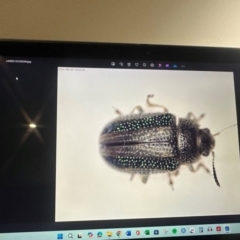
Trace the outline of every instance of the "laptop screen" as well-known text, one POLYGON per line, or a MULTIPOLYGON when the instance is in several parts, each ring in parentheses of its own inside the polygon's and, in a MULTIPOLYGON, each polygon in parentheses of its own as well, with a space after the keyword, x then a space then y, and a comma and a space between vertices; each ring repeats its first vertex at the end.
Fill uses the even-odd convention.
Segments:
POLYGON ((0 42, 1 58, 0 67, 1 129, 0 140, 1 144, 0 183, 1 200, 0 209, 0 239, 14 239, 19 236, 25 239, 131 239, 177 237, 190 238, 211 236, 224 238, 240 236, 240 175, 238 119, 239 109, 240 65, 239 50, 232 49, 175 47, 138 45, 28 42, 0 42))

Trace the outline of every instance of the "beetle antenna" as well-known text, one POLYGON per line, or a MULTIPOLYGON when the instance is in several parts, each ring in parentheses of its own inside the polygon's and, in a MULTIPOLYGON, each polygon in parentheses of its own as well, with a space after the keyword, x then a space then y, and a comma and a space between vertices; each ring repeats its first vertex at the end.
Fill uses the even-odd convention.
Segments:
POLYGON ((238 125, 239 124, 236 124, 232 125, 223 129, 217 133, 212 136, 217 136, 218 135, 222 132, 227 129, 238 125))
POLYGON ((213 167, 213 173, 214 179, 218 187, 219 186, 220 188, 220 184, 217 178, 217 176, 214 164, 215 156, 214 152, 212 150, 213 159, 212 163, 213 167))

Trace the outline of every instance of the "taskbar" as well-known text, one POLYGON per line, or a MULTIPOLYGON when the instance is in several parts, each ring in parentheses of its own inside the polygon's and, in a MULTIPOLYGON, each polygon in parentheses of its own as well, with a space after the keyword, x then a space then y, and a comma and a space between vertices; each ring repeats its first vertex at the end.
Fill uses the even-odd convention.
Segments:
POLYGON ((0 239, 7 240, 18 239, 31 240, 29 239, 39 240, 43 239, 50 240, 69 239, 67 240, 76 239, 84 239, 82 240, 91 239, 101 239, 105 240, 114 239, 133 239, 171 237, 198 236, 202 236, 232 234, 240 234, 240 223, 225 223, 223 224, 213 224, 191 225, 165 226, 146 227, 132 228, 120 228, 98 229, 87 230, 81 229, 82 230, 52 231, 31 232, 11 233, 0 233, 0 239))

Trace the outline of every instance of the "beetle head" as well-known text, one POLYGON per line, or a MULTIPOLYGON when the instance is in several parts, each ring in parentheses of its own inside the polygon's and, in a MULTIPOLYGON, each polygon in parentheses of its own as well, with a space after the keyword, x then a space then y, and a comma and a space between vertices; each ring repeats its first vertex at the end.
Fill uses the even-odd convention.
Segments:
POLYGON ((213 158, 212 162, 213 172, 214 179, 216 184, 220 187, 220 184, 218 180, 217 175, 214 164, 215 155, 213 151, 212 151, 215 145, 215 141, 214 136, 216 136, 211 134, 209 129, 207 128, 203 128, 205 129, 199 129, 198 136, 199 150, 200 154, 204 156, 208 156, 210 152, 212 152, 213 158))
POLYGON ((212 135, 210 132, 211 131, 207 128, 203 129, 199 129, 198 134, 198 143, 199 153, 204 156, 208 156, 211 151, 212 153, 213 158, 212 160, 213 176, 216 184, 220 187, 220 184, 218 180, 216 171, 214 163, 215 157, 215 153, 214 155, 213 149, 215 145, 215 141, 214 137, 217 136, 223 131, 227 129, 237 125, 238 124, 234 124, 224 129, 217 133, 212 135))
POLYGON ((198 140, 199 150, 200 154, 204 156, 208 156, 210 152, 211 152, 215 145, 215 140, 210 131, 208 128, 203 128, 205 129, 199 129, 198 136, 198 140))

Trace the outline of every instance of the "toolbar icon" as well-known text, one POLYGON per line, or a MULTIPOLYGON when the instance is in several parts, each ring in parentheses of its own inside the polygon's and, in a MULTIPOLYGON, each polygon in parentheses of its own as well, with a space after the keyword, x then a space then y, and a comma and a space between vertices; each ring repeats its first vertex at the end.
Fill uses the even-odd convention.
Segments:
POLYGON ((131 65, 130 61, 129 63, 128 61, 127 66, 130 67, 131 65))
POLYGON ((159 235, 159 230, 154 230, 154 235, 159 235))
POLYGON ((217 226, 216 229, 217 232, 221 232, 221 226, 217 226))
POLYGON ((182 233, 186 233, 186 228, 182 228, 181 231, 182 233))
POLYGON ((111 66, 115 66, 115 62, 111 62, 111 66))
POLYGON ((190 233, 195 233, 195 228, 190 228, 190 233))
POLYGON ((135 63, 136 68, 138 65, 139 67, 139 63, 135 63))
POLYGON ((107 237, 112 237, 112 233, 113 232, 109 231, 106 233, 107 237))
POLYGON ((136 232, 136 235, 140 236, 138 235, 140 235, 140 231, 138 229, 136 232))
POLYGON ((148 229, 144 231, 145 235, 150 235, 150 229, 149 231, 148 229))
POLYGON ((168 68, 170 67, 170 64, 165 64, 165 67, 168 68))
POLYGON ((163 229, 163 233, 166 234, 168 233, 167 229, 163 229))
POLYGON ((154 63, 151 63, 150 66, 153 67, 154 67, 154 63))
POLYGON ((175 227, 173 230, 172 228, 172 233, 175 234, 177 233, 177 229, 175 227))
POLYGON ((98 238, 101 238, 103 234, 102 232, 98 232, 97 235, 98 238))
POLYGON ((57 239, 63 239, 63 234, 61 233, 59 234, 57 234, 57 239))
POLYGON ((230 231, 230 226, 228 225, 224 227, 225 233, 229 233, 230 231))
POLYGON ((143 67, 146 67, 148 65, 145 63, 143 63, 143 67))
POLYGON ((204 232, 203 227, 199 227, 199 232, 202 233, 204 232))
POLYGON ((117 231, 116 234, 118 237, 122 236, 122 232, 121 231, 117 231))
POLYGON ((118 64, 122 67, 123 66, 123 62, 121 62, 118 64))
POLYGON ((77 238, 82 238, 83 236, 83 234, 82 233, 78 233, 77 238))
POLYGON ((88 237, 91 238, 93 237, 93 233, 92 232, 88 232, 88 237))
POLYGON ((162 66, 161 62, 160 64, 159 62, 158 67, 161 68, 162 66))
POLYGON ((129 236, 131 236, 131 231, 129 229, 127 232, 126 230, 126 235, 129 236))

